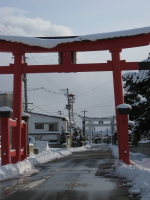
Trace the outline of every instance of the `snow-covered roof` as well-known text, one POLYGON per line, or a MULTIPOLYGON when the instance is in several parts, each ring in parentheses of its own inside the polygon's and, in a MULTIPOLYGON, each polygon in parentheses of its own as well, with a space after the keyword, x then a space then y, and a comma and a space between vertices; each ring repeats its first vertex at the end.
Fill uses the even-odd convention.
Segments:
POLYGON ((99 40, 116 38, 133 36, 137 35, 146 34, 150 33, 150 27, 144 27, 142 28, 132 29, 120 31, 103 33, 92 34, 80 36, 61 37, 57 37, 41 38, 26 37, 18 36, 12 36, 0 35, 0 40, 8 41, 12 42, 16 42, 21 43, 32 46, 37 46, 47 48, 53 48, 57 46, 58 44, 65 43, 78 42, 87 40, 90 41, 95 41, 99 40))
POLYGON ((132 109, 132 107, 128 104, 121 104, 117 106, 117 110, 119 108, 124 108, 122 109, 128 108, 132 109))
POLYGON ((31 115, 34 114, 46 116, 57 118, 59 118, 67 120, 69 119, 66 117, 59 116, 47 114, 47 113, 34 112, 30 112, 31 115))

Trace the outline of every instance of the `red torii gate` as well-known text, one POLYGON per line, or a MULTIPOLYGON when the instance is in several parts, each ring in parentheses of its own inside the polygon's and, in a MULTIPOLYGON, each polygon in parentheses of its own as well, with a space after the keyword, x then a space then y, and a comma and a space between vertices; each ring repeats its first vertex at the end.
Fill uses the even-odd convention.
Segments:
MULTIPOLYGON (((150 41, 150 33, 145 33, 147 34, 131 35, 132 36, 117 37, 110 39, 101 39, 96 41, 92 41, 88 40, 66 43, 59 44, 55 47, 50 49, 37 46, 31 46, 21 43, 11 42, 3 40, 0 40, 0 52, 11 52, 14 57, 14 64, 10 64, 9 66, 0 66, 0 74, 14 74, 13 93, 13 119, 17 118, 17 125, 13 133, 12 146, 13 149, 16 149, 16 157, 12 157, 12 163, 16 163, 16 162, 21 160, 21 156, 20 152, 21 146, 21 128, 22 106, 22 74, 27 73, 50 73, 77 72, 82 72, 105 71, 112 71, 113 73, 115 104, 116 108, 119 104, 123 104, 124 102, 122 79, 121 71, 126 70, 130 70, 149 69, 150 67, 148 62, 143 63, 135 62, 127 62, 124 60, 120 60, 120 53, 123 49, 149 45, 150 41), (112 56, 112 61, 107 61, 107 63, 98 63, 74 64, 73 59, 73 52, 96 51, 103 51, 108 49, 112 56), (50 53, 55 52, 61 53, 61 64, 49 65, 30 65, 22 62, 24 53, 50 53)), ((122 147, 123 142, 121 135, 121 129, 124 129, 119 121, 119 116, 117 111, 116 114, 117 124, 119 155, 120 161, 124 156, 124 150, 122 147)), ((59 38, 40 38, 40 40, 45 39, 53 39, 57 40, 59 38)), ((65 39, 74 37, 64 37, 65 39)), ((127 127, 127 124, 123 125, 127 127)), ((63 37, 61 39, 63 40, 63 37)))

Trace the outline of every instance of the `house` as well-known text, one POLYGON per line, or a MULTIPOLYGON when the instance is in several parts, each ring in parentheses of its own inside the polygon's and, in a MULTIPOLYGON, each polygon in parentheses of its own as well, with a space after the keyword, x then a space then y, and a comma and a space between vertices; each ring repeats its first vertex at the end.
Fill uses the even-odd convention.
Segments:
POLYGON ((34 112, 30 112, 29 114, 31 115, 29 119, 28 124, 29 136, 34 136, 36 140, 39 140, 48 141, 50 147, 59 147, 59 139, 62 132, 68 132, 68 120, 66 117, 50 115, 50 114, 34 112))

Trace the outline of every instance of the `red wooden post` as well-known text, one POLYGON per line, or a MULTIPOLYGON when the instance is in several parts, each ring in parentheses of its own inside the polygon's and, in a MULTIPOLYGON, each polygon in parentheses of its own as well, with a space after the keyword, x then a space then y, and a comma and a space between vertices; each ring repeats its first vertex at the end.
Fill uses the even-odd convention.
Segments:
POLYGON ((24 124, 23 125, 21 139, 21 149, 23 149, 24 153, 21 157, 21 160, 23 160, 27 158, 27 122, 24 124))
POLYGON ((9 117, 2 117, 1 120, 1 144, 2 144, 1 151, 2 165, 5 165, 10 163, 10 132, 9 121, 9 117))
POLYGON ((16 157, 13 157, 12 159, 12 163, 15 163, 21 160, 21 154, 20 156, 21 146, 21 128, 22 110, 22 70, 22 66, 23 52, 17 51, 19 52, 13 52, 14 58, 14 76, 13 93, 13 119, 17 118, 17 127, 13 128, 13 132, 12 147, 14 149, 16 149, 16 157))
POLYGON ((2 165, 5 165, 10 163, 10 123, 9 119, 11 115, 12 110, 10 108, 6 107, 1 107, 0 109, 1 125, 1 153, 2 165))
POLYGON ((22 115, 22 120, 25 121, 26 124, 25 124, 22 134, 22 139, 23 137, 22 142, 22 147, 24 147, 24 151, 25 153, 24 158, 22 155, 22 159, 23 157, 24 159, 28 157, 26 156, 29 156, 29 141, 28 126, 28 120, 30 116, 28 113, 23 112, 22 115))
POLYGON ((122 153, 122 161, 128 164, 130 164, 129 153, 129 143, 128 128, 128 115, 130 111, 131 108, 130 105, 126 104, 124 104, 117 106, 117 108, 119 115, 120 123, 121 131, 122 153))
MULTIPOLYGON (((116 107, 120 104, 123 104, 124 102, 123 90, 122 81, 121 64, 120 59, 120 55, 121 49, 119 48, 114 49, 110 50, 112 57, 113 76, 114 88, 115 105, 116 107)), ((119 117, 117 111, 116 113, 117 129, 118 144, 119 156, 119 160, 121 160, 122 156, 122 152, 121 135, 121 131, 123 130, 121 130, 119 117)))
POLYGON ((130 164, 129 155, 129 143, 128 128, 128 115, 120 115, 119 118, 120 118, 121 132, 122 149, 122 161, 128 164, 130 164))

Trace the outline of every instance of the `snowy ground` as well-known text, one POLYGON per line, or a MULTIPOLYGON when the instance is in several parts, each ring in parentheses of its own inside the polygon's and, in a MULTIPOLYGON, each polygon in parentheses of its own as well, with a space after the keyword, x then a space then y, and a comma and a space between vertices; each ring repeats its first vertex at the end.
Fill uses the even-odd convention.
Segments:
POLYGON ((83 151, 85 151, 91 148, 91 146, 95 146, 92 144, 87 144, 87 145, 82 147, 65 149, 55 148, 49 148, 49 150, 43 151, 37 155, 34 154, 30 157, 29 158, 22 161, 18 162, 15 164, 9 164, 4 166, 0 166, 0 181, 16 178, 19 176, 23 176, 23 175, 27 176, 34 173, 38 173, 39 172, 35 166, 38 164, 46 163, 46 162, 57 159, 62 157, 67 156, 72 154, 72 152, 83 151))
MULTIPOLYGON (((125 185, 131 186, 131 188, 129 190, 131 196, 137 196, 141 197, 141 200, 150 200, 150 157, 146 155, 139 153, 134 153, 130 152, 130 159, 132 164, 130 166, 120 161, 116 160, 115 164, 116 168, 116 173, 119 177, 123 177, 130 181, 125 185)), ((113 152, 113 154, 117 159, 118 157, 118 150, 117 146, 113 145, 109 145, 113 152)))
MULTIPOLYGON (((127 165, 124 163, 116 159, 115 163, 116 169, 116 174, 120 177, 126 178, 129 182, 125 185, 132 186, 129 190, 131 196, 136 196, 134 195, 141 197, 141 200, 149 200, 150 198, 150 157, 140 153, 132 153, 130 152, 131 165, 127 165)), ((28 176, 31 174, 40 172, 37 170, 36 165, 40 164, 66 156, 71 155, 73 151, 74 152, 90 150, 89 149, 93 146, 95 145, 91 144, 87 144, 86 146, 74 148, 64 149, 58 149, 50 148, 49 150, 43 151, 37 155, 33 155, 27 159, 26 159, 16 164, 9 164, 4 166, 0 166, 0 181, 6 180, 9 179, 17 178, 20 176, 28 176)), ((118 158, 118 150, 117 146, 109 144, 110 148, 112 149, 113 155, 117 158, 118 158)))

